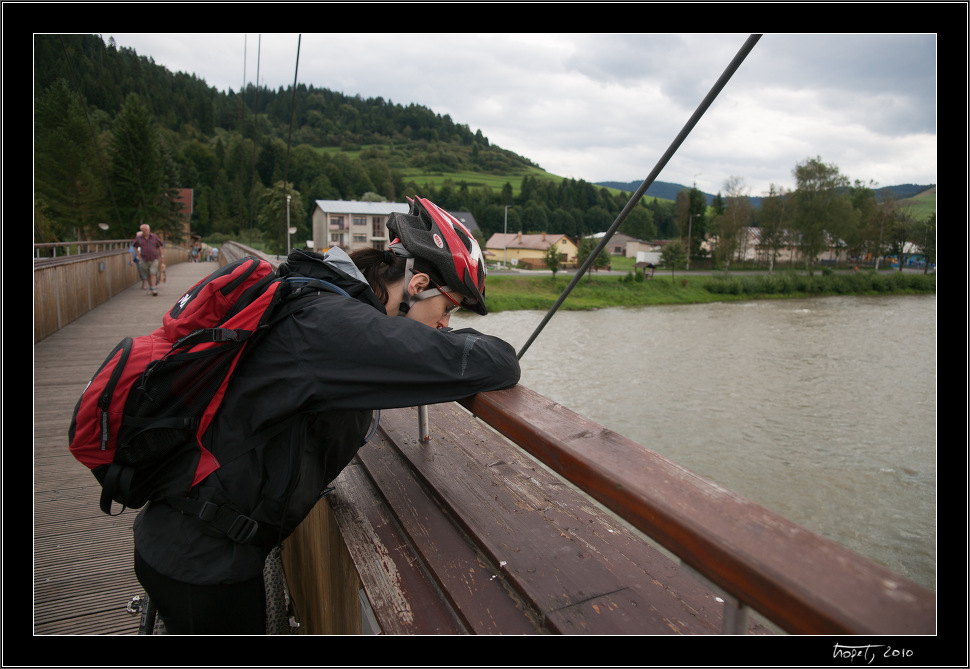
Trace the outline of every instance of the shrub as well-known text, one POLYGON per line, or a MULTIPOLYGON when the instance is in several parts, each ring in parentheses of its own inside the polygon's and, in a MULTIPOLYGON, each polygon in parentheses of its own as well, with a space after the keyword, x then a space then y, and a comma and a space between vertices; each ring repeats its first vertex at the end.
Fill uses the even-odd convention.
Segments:
POLYGON ((771 275, 762 275, 759 279, 759 292, 766 294, 775 294, 781 292, 781 283, 778 277, 771 275))

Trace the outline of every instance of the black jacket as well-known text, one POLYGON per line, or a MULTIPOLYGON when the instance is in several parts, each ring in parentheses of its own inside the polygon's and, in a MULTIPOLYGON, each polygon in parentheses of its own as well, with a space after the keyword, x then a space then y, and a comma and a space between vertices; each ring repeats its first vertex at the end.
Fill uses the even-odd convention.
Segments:
POLYGON ((391 318, 346 255, 334 250, 325 256, 301 251, 292 255, 279 274, 310 275, 336 285, 351 295, 322 291, 300 300, 306 306, 277 324, 249 346, 232 377, 222 407, 202 443, 217 458, 221 467, 192 490, 193 504, 209 501, 204 515, 218 507, 258 522, 260 533, 245 544, 232 540, 216 524, 199 519, 196 508, 178 510, 170 502, 149 502, 134 522, 135 549, 153 568, 171 578, 194 584, 234 583, 259 575, 269 548, 294 530, 316 503, 323 490, 353 458, 372 424, 373 410, 440 403, 514 385, 520 377, 515 351, 506 342, 470 329, 443 332, 403 317, 391 318))

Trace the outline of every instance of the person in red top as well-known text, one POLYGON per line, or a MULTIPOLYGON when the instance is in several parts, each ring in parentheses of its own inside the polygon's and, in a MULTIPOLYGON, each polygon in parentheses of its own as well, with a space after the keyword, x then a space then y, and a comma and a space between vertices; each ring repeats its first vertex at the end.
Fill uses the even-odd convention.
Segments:
POLYGON ((156 278, 159 273, 160 263, 164 261, 163 242, 158 236, 151 232, 149 224, 142 224, 140 227, 142 234, 134 243, 134 248, 148 275, 149 286, 151 295, 157 295, 156 286, 156 278))

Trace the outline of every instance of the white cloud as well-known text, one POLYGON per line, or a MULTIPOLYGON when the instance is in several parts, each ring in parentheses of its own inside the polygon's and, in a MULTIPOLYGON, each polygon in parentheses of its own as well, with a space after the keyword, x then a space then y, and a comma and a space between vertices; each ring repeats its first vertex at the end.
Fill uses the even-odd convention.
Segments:
MULTIPOLYGON (((418 39, 405 34, 304 34, 300 39, 299 82, 354 95, 422 105, 482 133, 494 143, 529 158, 552 173, 593 181, 643 181, 748 36, 737 34, 437 34, 418 39)), ((754 194, 766 192, 770 183, 791 187, 794 164, 819 155, 851 178, 883 184, 936 182, 936 35, 768 35, 759 41, 658 179, 696 185, 715 193, 729 176, 741 176, 754 194)), ((114 35, 120 46, 131 46, 170 69, 194 73, 221 90, 255 80, 258 65, 260 82, 272 88, 293 84, 298 35, 189 34, 185 35, 114 35)))

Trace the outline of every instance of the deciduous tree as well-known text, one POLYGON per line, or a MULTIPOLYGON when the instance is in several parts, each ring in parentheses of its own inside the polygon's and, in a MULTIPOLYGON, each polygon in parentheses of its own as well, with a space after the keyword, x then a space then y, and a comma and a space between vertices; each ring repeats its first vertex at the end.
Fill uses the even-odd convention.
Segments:
POLYGON ((698 188, 694 187, 689 189, 683 189, 678 193, 676 203, 676 218, 680 231, 680 238, 684 240, 685 248, 692 258, 700 255, 701 243, 707 238, 708 228, 708 223, 706 215, 707 206, 704 194, 698 188))
POLYGON ((554 278, 560 267, 561 262, 558 244, 554 243, 550 243, 544 254, 543 259, 547 268, 550 269, 554 278))
POLYGON ((935 265, 936 261, 936 213, 934 212, 928 219, 916 222, 913 227, 913 232, 912 241, 918 252, 924 259, 924 274, 928 272, 930 265, 935 265))
POLYGON ((821 253, 838 242, 845 225, 852 222, 855 216, 847 191, 849 179, 841 173, 836 165, 824 163, 819 156, 797 164, 793 171, 797 187, 793 193, 794 213, 794 228, 798 235, 798 244, 810 275, 814 274, 815 265, 821 253))
POLYGON ((727 193, 726 204, 721 215, 716 215, 711 224, 711 229, 717 239, 715 250, 716 261, 718 265, 722 264, 726 272, 729 268, 732 258, 737 254, 743 255, 745 251, 747 229, 751 221, 752 210, 745 186, 743 178, 736 176, 731 176, 724 182, 724 188, 727 193))
POLYGON ((790 239, 787 227, 790 223, 790 202, 789 195, 784 188, 771 184, 767 195, 762 198, 762 205, 758 220, 759 224, 760 245, 765 255, 769 271, 772 272, 780 249, 786 245, 790 239))
POLYGON ((676 269, 685 269, 687 257, 685 247, 680 241, 672 241, 665 244, 661 252, 661 263, 670 270, 673 278, 676 269))

